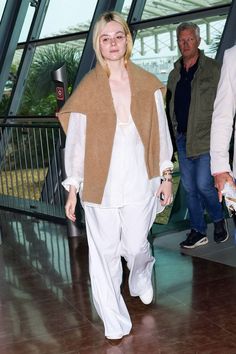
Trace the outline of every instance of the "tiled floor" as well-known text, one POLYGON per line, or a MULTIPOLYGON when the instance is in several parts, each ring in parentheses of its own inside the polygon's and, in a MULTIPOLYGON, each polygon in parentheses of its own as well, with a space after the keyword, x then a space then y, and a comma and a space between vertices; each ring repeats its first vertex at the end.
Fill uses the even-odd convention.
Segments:
POLYGON ((66 227, 7 212, 0 213, 2 244, 0 248, 0 354, 155 354, 236 354, 236 251, 232 239, 221 245, 215 245, 211 239, 211 226, 209 232, 210 241, 208 245, 194 251, 180 252, 178 244, 184 237, 184 233, 176 233, 155 238, 154 243, 154 253, 156 260, 154 275, 155 301, 149 306, 143 305, 138 298, 130 298, 127 286, 128 273, 125 267, 124 283, 122 289, 133 323, 132 333, 115 346, 106 341, 103 332, 103 326, 94 309, 91 298, 91 291, 88 273, 87 245, 85 237, 71 239, 68 244, 66 236, 66 227))

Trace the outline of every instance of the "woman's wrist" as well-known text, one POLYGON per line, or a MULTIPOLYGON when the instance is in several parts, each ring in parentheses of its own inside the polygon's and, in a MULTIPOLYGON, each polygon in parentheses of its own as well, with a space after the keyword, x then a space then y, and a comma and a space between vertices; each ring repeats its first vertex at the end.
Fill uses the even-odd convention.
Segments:
POLYGON ((172 177, 162 177, 162 181, 165 182, 171 182, 172 183, 173 181, 172 177))
POLYGON ((76 196, 77 191, 76 187, 74 185, 70 185, 69 188, 69 193, 71 194, 75 194, 76 196))
POLYGON ((172 178, 173 170, 170 168, 168 168, 164 170, 162 174, 162 177, 161 178, 163 182, 172 182, 172 178))

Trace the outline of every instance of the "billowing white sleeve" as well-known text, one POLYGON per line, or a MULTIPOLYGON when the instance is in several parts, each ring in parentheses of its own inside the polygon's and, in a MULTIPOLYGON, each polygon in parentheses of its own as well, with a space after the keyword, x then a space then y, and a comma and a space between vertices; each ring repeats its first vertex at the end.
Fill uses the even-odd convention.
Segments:
POLYGON ((86 116, 80 113, 76 113, 72 112, 70 116, 69 122, 66 139, 65 150, 65 165, 66 179, 62 183, 63 186, 68 192, 70 184, 76 187, 76 192, 80 191, 83 182, 84 176, 84 163, 85 147, 86 125, 86 116))
POLYGON ((160 89, 158 89, 155 93, 155 97, 157 109, 160 139, 160 171, 161 175, 164 170, 168 168, 173 168, 173 164, 171 161, 172 156, 173 152, 173 148, 169 130, 164 104, 162 93, 160 89))
POLYGON ((211 173, 214 174, 222 172, 230 172, 231 170, 229 162, 229 148, 233 127, 233 122, 236 109, 236 101, 235 88, 234 88, 236 76, 235 63, 235 58, 236 50, 231 54, 235 54, 230 56, 230 52, 226 51, 224 56, 220 79, 217 90, 216 98, 214 104, 214 109, 212 119, 210 144, 211 166, 211 173))

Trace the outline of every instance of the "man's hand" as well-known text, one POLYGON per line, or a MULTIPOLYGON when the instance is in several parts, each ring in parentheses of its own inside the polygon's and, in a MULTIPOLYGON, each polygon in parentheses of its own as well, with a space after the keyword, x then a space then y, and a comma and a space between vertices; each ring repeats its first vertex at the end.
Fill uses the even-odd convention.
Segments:
POLYGON ((226 182, 234 185, 234 183, 233 179, 229 173, 230 172, 224 172, 217 174, 214 177, 214 181, 216 189, 217 187, 218 193, 219 201, 222 202, 222 191, 226 182))

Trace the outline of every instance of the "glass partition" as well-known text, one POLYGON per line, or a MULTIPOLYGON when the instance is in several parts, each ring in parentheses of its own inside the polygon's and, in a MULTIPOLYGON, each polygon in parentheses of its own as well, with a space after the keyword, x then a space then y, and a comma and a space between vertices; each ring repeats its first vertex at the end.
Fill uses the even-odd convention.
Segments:
POLYGON ((76 0, 50 0, 46 15, 42 29, 41 33, 40 38, 42 38, 65 34, 66 33, 72 33, 76 32, 87 31, 89 28, 97 2, 97 0, 86 0, 85 2, 76 0), (57 3, 60 2, 60 5, 57 3))
POLYGON ((125 0, 123 6, 122 11, 122 15, 123 15, 125 19, 127 19, 129 11, 130 11, 131 3, 132 5, 132 0, 125 0))
POLYGON ((35 7, 31 6, 29 6, 27 12, 26 16, 25 17, 24 23, 22 27, 21 33, 19 38, 19 42, 25 42, 27 38, 29 30, 31 25, 35 10, 35 7))
MULTIPOLYGON (((178 24, 169 25, 158 27, 154 27, 138 31, 137 34, 134 45, 132 60, 142 67, 158 76, 158 77, 163 83, 167 82, 169 72, 172 70, 174 62, 176 61, 180 54, 177 46, 176 37, 176 28, 178 24)), ((200 45, 200 49, 204 50, 205 54, 213 58, 215 57, 216 53, 224 27, 226 19, 226 16, 216 16, 212 17, 206 18, 200 20, 192 21, 199 25, 202 39, 200 45)))
POLYGON ((19 115, 45 115, 54 115, 56 110, 56 101, 54 84, 52 83, 51 72, 57 69, 65 63, 68 77, 68 88, 70 92, 75 79, 79 63, 85 42, 82 38, 81 40, 77 40, 53 44, 37 47, 35 51, 33 60, 30 68, 21 102, 20 107, 17 113, 19 115))
MULTIPOLYGON (((158 27, 152 27, 147 29, 139 30, 136 36, 132 57, 134 62, 155 75, 165 84, 167 83, 169 73, 173 69, 174 63, 180 56, 176 39, 176 28, 178 24, 177 23, 158 27)), ((205 54, 210 57, 214 58, 222 35, 226 19, 226 16, 215 16, 193 21, 198 24, 200 28, 201 40, 200 49, 204 50, 205 54)), ((173 178, 173 184, 174 196, 178 192, 180 178, 179 173, 178 157, 175 153, 174 173, 173 178)), ((172 212, 172 205, 165 208, 165 211, 158 215, 156 221, 159 224, 167 224, 172 212)), ((179 217, 184 219, 184 214, 179 217)), ((184 201, 182 205, 186 205, 184 201)), ((185 211, 183 208, 183 214, 185 211)))
POLYGON ((186 0, 158 0, 159 1, 151 0, 147 0, 145 6, 144 11, 142 16, 142 20, 150 19, 151 18, 167 16, 179 13, 187 12, 204 8, 208 8, 221 5, 229 4, 233 1, 229 0, 209 0, 201 1, 203 0, 198 1, 186 0))
POLYGON ((6 1, 7 0, 1 0, 0 3, 0 20, 1 22, 1 18, 5 7, 6 1))
POLYGON ((8 106, 10 101, 11 93, 17 78, 17 74, 23 50, 19 49, 17 50, 16 50, 14 55, 8 79, 5 84, 5 85, 2 98, 0 101, 0 117, 4 117, 7 111, 8 106))

